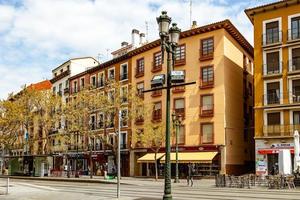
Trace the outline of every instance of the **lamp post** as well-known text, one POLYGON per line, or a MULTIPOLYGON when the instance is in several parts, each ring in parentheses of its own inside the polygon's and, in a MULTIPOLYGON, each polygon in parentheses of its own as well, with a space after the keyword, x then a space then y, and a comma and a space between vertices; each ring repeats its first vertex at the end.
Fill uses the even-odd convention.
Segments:
POLYGON ((179 129, 181 125, 182 121, 182 115, 176 115, 176 114, 174 111, 172 114, 172 120, 175 127, 176 141, 176 173, 174 183, 179 183, 179 178, 178 161, 178 149, 179 133, 179 129))
POLYGON ((171 175, 170 152, 171 151, 170 144, 170 100, 171 78, 171 69, 172 65, 171 58, 174 58, 174 51, 178 43, 180 34, 180 30, 174 22, 171 28, 169 28, 172 19, 168 16, 166 11, 162 11, 162 14, 157 18, 157 22, 159 27, 159 33, 161 42, 161 46, 162 62, 164 59, 164 52, 166 49, 167 55, 167 76, 166 80, 167 84, 166 91, 167 89, 166 102, 166 127, 165 154, 165 170, 164 174, 165 178, 164 189, 164 193, 163 200, 172 200, 171 187, 171 175))

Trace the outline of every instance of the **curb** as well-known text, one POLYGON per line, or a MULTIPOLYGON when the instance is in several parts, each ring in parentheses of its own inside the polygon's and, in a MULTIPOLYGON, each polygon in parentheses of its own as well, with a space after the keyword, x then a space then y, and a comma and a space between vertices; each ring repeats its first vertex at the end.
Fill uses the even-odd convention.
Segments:
MULTIPOLYGON (((103 180, 87 179, 79 179, 69 178, 71 179, 63 178, 50 178, 32 177, 14 176, 5 176, 1 175, 0 178, 20 179, 23 180, 32 180, 45 181, 49 181, 68 182, 72 182, 89 183, 95 183, 112 184, 117 184, 117 182, 113 181, 112 182, 103 180)), ((123 183, 121 182, 122 185, 133 185, 128 183, 123 183)))

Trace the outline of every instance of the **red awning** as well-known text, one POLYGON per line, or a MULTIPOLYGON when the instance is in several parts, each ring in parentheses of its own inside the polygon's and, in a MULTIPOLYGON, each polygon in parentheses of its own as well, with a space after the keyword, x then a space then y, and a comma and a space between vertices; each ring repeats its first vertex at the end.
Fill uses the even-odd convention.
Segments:
MULTIPOLYGON (((260 149, 259 148, 258 153, 263 155, 270 154, 278 154, 280 150, 284 150, 282 149, 260 149)), ((292 154, 294 153, 294 149, 289 149, 292 154)))

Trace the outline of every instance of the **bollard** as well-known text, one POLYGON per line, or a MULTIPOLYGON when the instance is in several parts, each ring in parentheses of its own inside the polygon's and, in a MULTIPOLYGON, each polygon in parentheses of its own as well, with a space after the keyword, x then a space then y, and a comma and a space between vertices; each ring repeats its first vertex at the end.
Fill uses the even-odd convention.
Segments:
POLYGON ((6 195, 10 194, 9 193, 9 178, 7 178, 7 182, 6 195))

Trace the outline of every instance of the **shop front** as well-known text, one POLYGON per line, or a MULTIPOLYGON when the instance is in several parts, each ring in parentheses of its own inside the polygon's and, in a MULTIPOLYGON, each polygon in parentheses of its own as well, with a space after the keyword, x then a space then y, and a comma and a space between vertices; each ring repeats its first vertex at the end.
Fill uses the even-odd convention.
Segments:
POLYGON ((294 146, 293 139, 285 140, 283 144, 282 140, 278 139, 260 140, 256 139, 256 174, 261 175, 271 175, 278 174, 279 170, 279 152, 282 150, 289 150, 289 151, 291 155, 292 171, 293 170, 294 154, 294 146))

